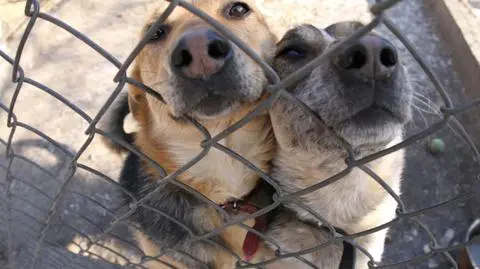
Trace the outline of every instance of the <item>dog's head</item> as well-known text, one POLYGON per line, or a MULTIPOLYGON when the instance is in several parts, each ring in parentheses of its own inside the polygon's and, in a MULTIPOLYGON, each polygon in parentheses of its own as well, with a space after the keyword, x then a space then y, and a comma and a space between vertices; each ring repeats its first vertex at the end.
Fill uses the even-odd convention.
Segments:
MULTIPOLYGON (((267 82, 265 75, 262 69, 238 47, 211 26, 182 7, 177 7, 169 17, 164 24, 152 30, 156 31, 146 46, 137 57, 134 72, 134 77, 161 94, 166 102, 169 112, 172 116, 177 117, 187 114, 198 119, 214 119, 227 116, 243 107, 260 99, 263 94, 263 89, 267 82)), ((225 26, 253 49, 257 53, 270 63, 273 58, 275 50, 275 38, 266 25, 262 16, 255 7, 253 0, 234 1, 220 0, 209 0, 199 1, 191 0, 189 2, 209 15, 225 26)), ((164 106, 152 97, 146 96, 147 102, 152 114, 158 113, 159 107, 164 106)), ((149 30, 166 7, 161 7, 151 18, 144 28, 143 35, 149 30)), ((135 99, 143 93, 138 91, 132 95, 135 99)))
MULTIPOLYGON (((389 40, 375 33, 370 33, 349 46, 343 46, 340 50, 318 66, 304 79, 289 90, 322 118, 327 126, 321 126, 307 113, 298 106, 289 101, 281 100, 271 109, 272 123, 280 146, 299 147, 309 150, 340 148, 342 144, 331 133, 326 131, 327 127, 331 128, 358 151, 362 153, 377 151, 395 139, 402 136, 403 126, 411 117, 412 90, 405 69, 400 63, 396 48, 389 40)), ((323 53, 331 46, 351 34, 363 24, 356 22, 341 22, 322 30, 310 25, 303 25, 289 31, 279 43, 274 65, 280 76, 284 77, 292 73, 323 53)))

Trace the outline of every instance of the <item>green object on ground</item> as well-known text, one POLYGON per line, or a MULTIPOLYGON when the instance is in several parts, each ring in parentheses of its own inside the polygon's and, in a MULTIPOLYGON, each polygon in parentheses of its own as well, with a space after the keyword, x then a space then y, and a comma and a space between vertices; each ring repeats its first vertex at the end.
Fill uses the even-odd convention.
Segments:
POLYGON ((438 138, 434 139, 432 139, 429 143, 429 147, 428 145, 429 151, 433 154, 440 154, 444 152, 445 152, 445 144, 443 140, 438 138))

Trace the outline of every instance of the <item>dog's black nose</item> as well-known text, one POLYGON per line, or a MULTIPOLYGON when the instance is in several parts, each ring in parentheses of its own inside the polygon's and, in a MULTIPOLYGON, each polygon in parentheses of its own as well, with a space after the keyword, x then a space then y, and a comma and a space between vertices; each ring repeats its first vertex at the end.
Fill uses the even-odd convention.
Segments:
POLYGON ((233 57, 233 51, 230 42, 211 29, 200 28, 190 30, 184 34, 178 43, 171 56, 171 65, 175 72, 180 73, 190 78, 197 79, 207 79, 211 76, 219 72, 233 57))
POLYGON ((398 62, 397 52, 393 44, 392 44, 387 40, 375 35, 370 34, 365 36, 350 46, 349 46, 336 55, 335 60, 336 65, 341 69, 354 75, 359 78, 377 80, 381 80, 389 78, 396 69, 398 62))

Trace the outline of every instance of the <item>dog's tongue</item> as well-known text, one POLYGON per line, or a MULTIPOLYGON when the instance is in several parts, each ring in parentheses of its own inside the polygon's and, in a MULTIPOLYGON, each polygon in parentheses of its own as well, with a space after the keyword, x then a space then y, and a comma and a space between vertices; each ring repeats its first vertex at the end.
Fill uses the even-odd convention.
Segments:
MULTIPOLYGON (((251 261, 255 255, 259 248, 260 240, 259 236, 253 232, 249 231, 246 236, 243 245, 243 250, 245 257, 247 261, 251 261)), ((267 225, 265 219, 265 218, 260 217, 255 219, 255 224, 253 227, 253 229, 260 232, 265 231, 267 225)))
POLYGON ((244 241, 243 246, 243 250, 245 257, 247 261, 251 261, 258 250, 259 246, 259 236, 251 232, 248 232, 244 241))
MULTIPOLYGON (((255 233, 248 231, 244 240, 242 248, 244 256, 247 261, 251 261, 253 259, 259 248, 260 242, 260 236, 255 233)), ((258 211, 257 207, 251 204, 243 202, 238 203, 236 202, 231 202, 221 206, 225 209, 232 209, 247 213, 252 214, 258 211)), ((252 229, 259 232, 263 232, 266 230, 267 226, 268 219, 264 214, 255 218, 255 223, 252 229)))

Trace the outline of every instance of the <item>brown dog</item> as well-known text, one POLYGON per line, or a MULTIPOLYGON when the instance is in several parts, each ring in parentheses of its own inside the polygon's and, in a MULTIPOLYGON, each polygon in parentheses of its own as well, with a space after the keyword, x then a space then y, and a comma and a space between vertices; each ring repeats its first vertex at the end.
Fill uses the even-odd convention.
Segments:
MULTIPOLYGON (((139 130, 135 133, 134 144, 143 152, 163 167, 168 175, 187 164, 201 153, 204 136, 192 125, 184 121, 182 115, 188 115, 206 127, 213 137, 240 119, 255 107, 264 96, 264 90, 267 80, 262 69, 235 45, 206 23, 183 8, 178 7, 161 27, 157 28, 154 36, 136 59, 132 75, 136 79, 161 94, 165 100, 165 104, 135 87, 131 88, 128 95, 129 110, 139 125, 139 130)), ((232 255, 215 245, 204 242, 190 243, 191 235, 175 223, 144 207, 139 207, 132 218, 142 229, 136 232, 136 239, 147 256, 154 257, 159 256, 158 260, 146 263, 149 268, 169 268, 163 261, 179 268, 201 268, 206 265, 215 268, 234 268, 236 261, 232 255), (165 257, 158 254, 171 249, 165 257)), ((125 164, 120 183, 139 200, 160 185, 160 190, 144 203, 149 206, 160 210, 182 222, 198 236, 221 226, 224 222, 216 210, 205 205, 194 196, 173 185, 163 183, 157 170, 131 153, 125 164)), ((240 162, 218 150, 212 149, 201 161, 176 178, 219 205, 244 198, 255 188, 259 179, 258 175, 240 162)), ((275 39, 251 0, 241 2, 213 0, 189 1, 230 29, 268 62, 272 61, 275 50, 275 39)), ((265 113, 219 142, 236 152, 266 172, 274 152, 274 142, 268 115, 265 113)), ((258 251, 251 257, 246 257, 242 247, 247 231, 234 225, 212 240, 231 249, 242 258, 254 259, 263 255, 258 251)), ((107 131, 124 133, 122 125, 124 117, 129 112, 124 109, 107 127, 107 131)), ((162 6, 156 11, 147 24, 143 32, 147 31, 166 7, 162 6)), ((252 227, 256 221, 245 223, 252 227)))

